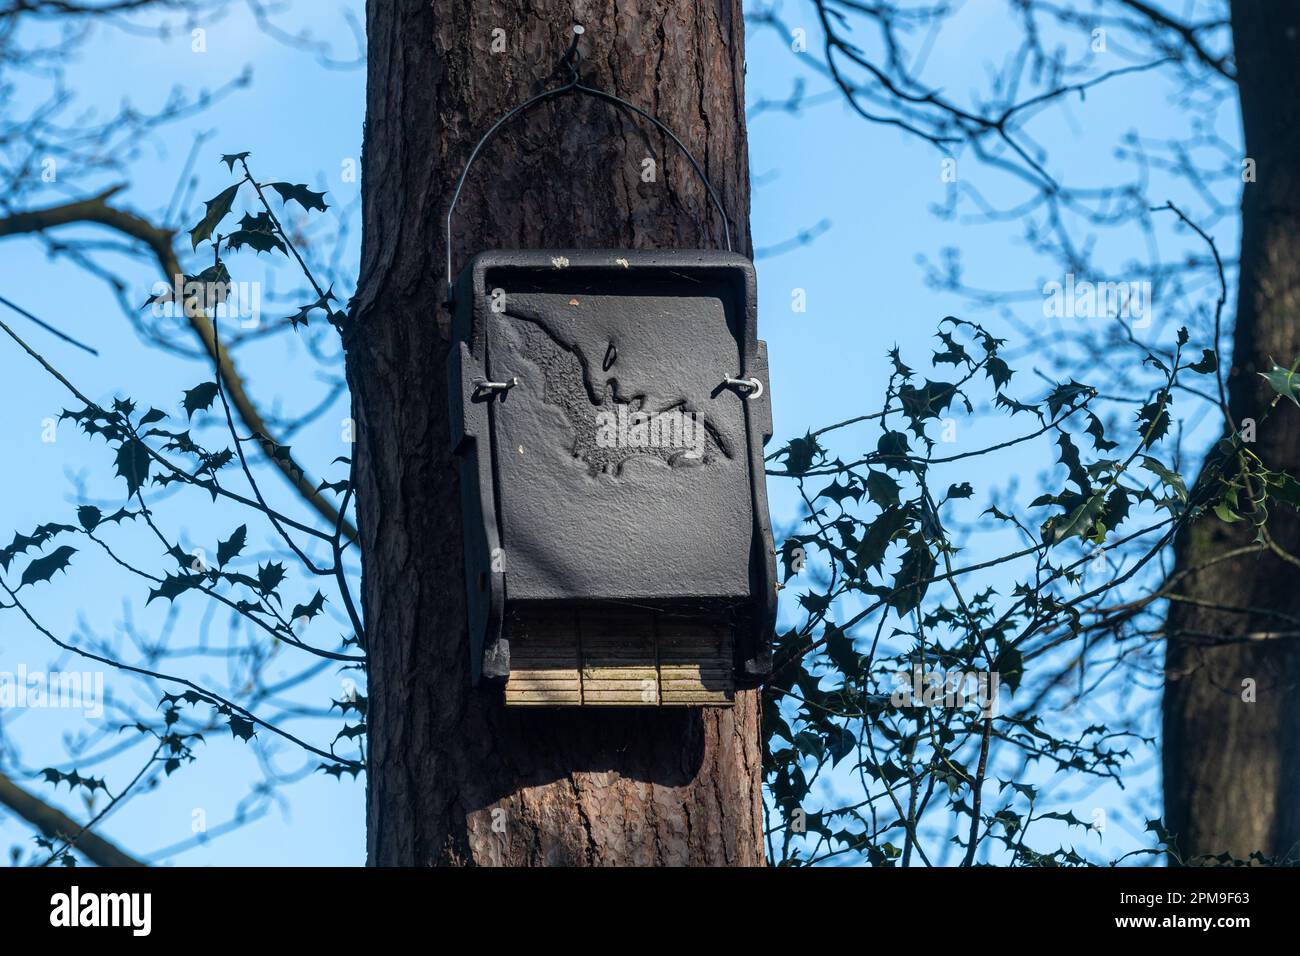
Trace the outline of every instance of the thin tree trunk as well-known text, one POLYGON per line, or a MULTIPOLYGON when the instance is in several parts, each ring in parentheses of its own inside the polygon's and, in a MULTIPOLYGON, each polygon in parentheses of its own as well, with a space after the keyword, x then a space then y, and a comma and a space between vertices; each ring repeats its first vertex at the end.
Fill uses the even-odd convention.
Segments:
MULTIPOLYGON (((743 114, 743 24, 739 0, 509 0, 473 4, 448 0, 372 0, 368 4, 369 77, 363 168, 363 255, 346 360, 356 420, 355 470, 369 659, 368 853, 371 864, 762 864, 761 763, 757 692, 739 692, 734 710, 504 711, 493 694, 469 687, 458 480, 450 449, 444 359, 448 347, 439 307, 444 256, 441 228, 454 183, 475 142, 498 116, 545 86, 568 79, 556 66, 569 43, 574 16, 585 25, 583 78, 648 110, 674 129, 704 166, 736 223, 740 250, 749 250, 747 152, 743 114)), ((568 97, 539 108, 507 128, 481 156, 461 198, 453 234, 457 269, 476 251, 494 248, 597 247, 716 247, 721 228, 700 183, 664 138, 604 103, 568 97), (658 165, 654 183, 641 178, 647 157, 658 165)))
MULTIPOLYGON (((1164 709, 1164 787, 1167 823, 1184 855, 1227 853, 1243 858, 1255 850, 1275 858, 1300 851, 1300 642, 1295 637, 1267 638, 1265 634, 1296 631, 1300 608, 1300 570, 1271 553, 1221 561, 1192 574, 1178 590, 1203 603, 1263 609, 1246 615, 1175 602, 1170 610, 1164 709), (1256 638, 1208 646, 1187 632, 1256 638)), ((1232 22, 1247 157, 1254 160, 1257 181, 1244 185, 1240 275, 1228 404, 1237 425, 1259 420, 1273 395, 1257 373, 1300 357, 1300 48, 1300 1, 1234 0, 1232 22)), ((1189 528, 1178 543, 1176 571, 1197 568, 1235 548, 1249 545, 1254 535, 1244 522, 1228 526, 1212 515, 1189 528)), ((1300 474, 1300 413, 1284 402, 1259 430, 1253 450, 1272 468, 1300 474)), ((1268 526, 1278 542, 1291 553, 1300 553, 1300 521, 1292 509, 1274 507, 1268 526)))

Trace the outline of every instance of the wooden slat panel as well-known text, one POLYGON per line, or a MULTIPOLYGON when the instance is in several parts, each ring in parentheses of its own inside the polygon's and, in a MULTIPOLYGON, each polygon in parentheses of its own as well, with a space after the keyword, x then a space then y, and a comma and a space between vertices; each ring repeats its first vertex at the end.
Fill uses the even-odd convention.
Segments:
POLYGON ((511 655, 511 671, 506 688, 506 703, 513 706, 577 706, 581 704, 581 663, 574 625, 575 619, 573 611, 538 611, 521 620, 512 622, 510 647, 511 655))
POLYGON ((510 631, 511 669, 504 693, 507 706, 731 706, 735 699, 731 626, 720 620, 702 620, 634 609, 583 609, 532 610, 512 618, 510 631))
POLYGON ((731 705, 734 701, 734 670, 731 630, 724 622, 666 617, 659 622, 659 649, 662 704, 668 706, 731 705))

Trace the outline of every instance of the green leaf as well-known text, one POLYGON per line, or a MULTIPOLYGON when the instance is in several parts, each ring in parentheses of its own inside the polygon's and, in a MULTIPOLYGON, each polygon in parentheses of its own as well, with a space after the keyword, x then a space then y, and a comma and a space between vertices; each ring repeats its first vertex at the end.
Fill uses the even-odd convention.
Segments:
POLYGON ((193 414, 197 411, 210 408, 219 391, 216 382, 206 382, 184 392, 184 408, 187 413, 188 418, 192 419, 193 414))
POLYGON ((942 340, 946 347, 942 352, 936 351, 932 358, 932 364, 951 364, 955 366, 963 364, 973 364, 964 347, 954 339, 950 333, 940 331, 935 334, 942 340))
POLYGON ((914 534, 909 537, 909 549, 904 555, 898 572, 893 581, 894 594, 888 602, 899 615, 908 613, 919 606, 928 588, 936 566, 936 558, 931 552, 925 538, 919 534, 914 534))
POLYGON ((1220 519, 1226 523, 1233 523, 1242 519, 1238 515, 1233 512, 1229 505, 1225 502, 1219 502, 1214 507, 1214 512, 1220 519))
POLYGON ((992 670, 998 673, 1000 681, 1007 686, 1013 694, 1018 687, 1024 672, 1023 656, 1020 651, 1013 647, 1009 646, 1001 650, 994 662, 992 670))
POLYGON ((306 604, 298 604, 293 608, 289 619, 293 622, 303 618, 310 620, 320 613, 325 599, 324 595, 318 590, 314 597, 306 604))
POLYGON ((897 471, 914 471, 914 466, 909 459, 910 449, 906 436, 902 433, 893 430, 883 433, 877 443, 877 453, 886 469, 897 471))
POLYGON ((297 313, 289 317, 292 326, 296 329, 299 324, 308 325, 310 313, 316 309, 321 309, 330 315, 329 303, 336 300, 330 288, 317 301, 300 307, 297 313))
MULTIPOLYGON (((1105 509, 1106 499, 1103 491, 1098 491, 1064 514, 1051 517, 1042 526, 1040 530, 1043 542, 1050 545, 1056 544, 1076 535, 1087 538, 1094 537, 1093 528, 1105 509)), ((1076 500, 1083 497, 1071 494, 1071 498, 1076 500)))
POLYGON ((1043 416, 1038 407, 1024 403, 1011 398, 999 391, 995 396, 994 403, 996 407, 1007 409, 1010 414, 1014 415, 1026 412, 1032 413, 1042 420, 1043 416))
POLYGON ((802 476, 824 452, 816 438, 809 432, 802 438, 792 439, 781 453, 786 456, 786 470, 793 476, 802 476))
POLYGON ((820 760, 824 754, 824 742, 819 735, 811 731, 802 731, 796 735, 794 742, 795 748, 799 751, 820 760))
POLYGON ((1106 439, 1104 426, 1100 420, 1095 414, 1087 412, 1088 424, 1085 432, 1093 439, 1094 449, 1100 452, 1110 451, 1118 447, 1118 443, 1106 439))
POLYGON ((328 207, 324 200, 325 193, 312 191, 304 184, 292 184, 285 182, 269 183, 270 188, 275 189, 284 202, 295 201, 305 210, 317 209, 323 213, 328 207))
POLYGON ((974 493, 972 485, 968 482, 961 482, 963 483, 950 485, 946 497, 949 499, 968 499, 972 497, 974 493))
POLYGON ((128 485, 128 494, 133 495, 140 489, 148 478, 151 460, 147 447, 136 438, 128 438, 123 441, 115 457, 116 471, 117 476, 124 478, 128 485))
POLYGON ((263 211, 255 217, 246 213, 240 220, 239 229, 227 236, 227 245, 229 249, 237 251, 247 246, 254 248, 257 253, 268 252, 276 249, 287 255, 287 247, 277 233, 275 226, 268 213, 263 211))
POLYGON ((985 363, 985 370, 988 377, 993 381, 996 390, 1000 390, 1007 384, 1014 373, 1004 360, 995 356, 990 356, 985 363))
POLYGON ((1142 447, 1149 447, 1156 441, 1160 440, 1168 431, 1170 423, 1170 416, 1167 409, 1170 399, 1167 393, 1162 391, 1154 400, 1142 406, 1138 414, 1139 430, 1142 447))
POLYGON ((1129 515, 1130 507, 1129 489, 1121 485, 1116 485, 1106 498, 1106 504, 1100 516, 1091 539, 1095 543, 1100 544, 1104 541, 1107 531, 1117 529, 1129 515))
POLYGON ((823 497, 831 499, 842 506, 845 499, 851 497, 855 502, 860 501, 863 491, 860 487, 842 484, 836 479, 814 497, 814 501, 823 497))
POLYGON ((1290 400, 1300 407, 1300 379, 1295 370, 1282 368, 1275 364, 1268 373, 1259 373, 1266 381, 1275 393, 1290 400))
POLYGON ((45 557, 34 559, 23 572, 19 587, 50 580, 55 573, 65 569, 69 566, 71 556, 76 553, 76 549, 66 545, 60 547, 45 557))
POLYGON ((228 719, 229 726, 233 736, 246 742, 254 736, 255 732, 254 724, 249 720, 237 715, 231 714, 228 719))
POLYGON ((233 173, 233 167, 236 162, 241 162, 247 158, 251 153, 247 151, 231 154, 222 154, 221 161, 227 165, 229 170, 233 173))
POLYGON ((246 525, 240 525, 226 541, 219 542, 217 550, 217 561, 218 567, 224 567, 226 563, 241 553, 245 546, 247 530, 246 525))
POLYGON ((1050 415, 1054 420, 1062 409, 1074 406, 1081 398, 1088 398, 1095 394, 1095 389, 1072 380, 1070 382, 1056 386, 1046 399, 1050 415))
POLYGON ((1215 372, 1218 367, 1217 357, 1214 351, 1207 349, 1203 349, 1202 357, 1200 361, 1186 366, 1190 370, 1202 374, 1207 374, 1215 372))
POLYGON ((884 473, 869 468, 865 483, 868 495, 871 501, 882 508, 899 505, 900 500, 900 487, 899 483, 884 473))
POLYGON ((102 519, 102 513, 99 508, 92 505, 85 505, 77 508, 77 513, 78 519, 84 529, 89 532, 94 531, 102 519))
POLYGON ((229 187, 212 199, 205 203, 206 214, 190 232, 192 243, 192 249, 196 249, 200 243, 210 239, 214 230, 230 211, 239 188, 239 183, 229 187))
POLYGON ((869 523, 856 552, 857 563, 864 569, 879 569, 883 563, 888 546, 910 525, 910 513, 903 508, 891 506, 885 509, 879 516, 869 523))
POLYGON ((956 386, 950 382, 927 380, 920 390, 909 384, 902 385, 898 391, 903 413, 909 420, 911 429, 918 438, 924 437, 924 421, 932 419, 937 419, 950 405, 957 392, 956 386))
POLYGON ((205 578, 200 574, 168 574, 158 586, 150 591, 146 603, 147 604, 160 597, 173 601, 181 594, 200 585, 205 578))
POLYGON ((784 568, 783 582, 787 581, 796 574, 801 573, 807 563, 807 555, 804 547, 805 539, 798 537, 792 537, 783 541, 781 549, 781 557, 784 568))
POLYGON ((272 562, 258 567, 257 577, 259 588, 266 594, 274 594, 286 575, 286 568, 280 562, 272 562))
POLYGON ((1267 483, 1270 490, 1270 497, 1300 509, 1300 481, 1289 475, 1282 473, 1271 476, 1267 483))
POLYGON ((857 745, 857 739, 851 730, 847 726, 835 725, 826 739, 833 766, 837 765, 843 758, 854 751, 857 745))
POLYGON ((1078 486, 1081 493, 1086 495, 1092 492, 1087 473, 1082 465, 1078 451, 1068 433, 1062 430, 1058 434, 1057 443, 1060 450, 1060 462, 1066 465, 1070 480, 1078 486))
POLYGON ((849 676, 855 676, 860 668, 860 658, 854 648, 852 639, 838 626, 828 623, 824 632, 824 649, 829 659, 842 674, 849 676))
POLYGON ((1168 468, 1160 460, 1142 454, 1141 459, 1143 468, 1155 474, 1167 488, 1173 492, 1178 501, 1186 504, 1188 493, 1184 481, 1180 475, 1168 468))

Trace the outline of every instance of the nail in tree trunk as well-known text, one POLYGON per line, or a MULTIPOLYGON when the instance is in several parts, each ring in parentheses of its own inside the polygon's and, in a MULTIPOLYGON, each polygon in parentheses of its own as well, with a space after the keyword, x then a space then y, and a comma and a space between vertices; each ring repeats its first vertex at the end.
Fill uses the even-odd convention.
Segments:
MULTIPOLYGON (((1241 858, 1257 851, 1271 857, 1300 853, 1300 638, 1300 568, 1268 552, 1227 559, 1229 552, 1251 545, 1254 535, 1248 521, 1228 525, 1211 515, 1188 529, 1178 542, 1176 572, 1193 572, 1175 580, 1174 592, 1197 603, 1173 602, 1168 618, 1163 757, 1166 821, 1184 855, 1230 853, 1241 858), (1254 610, 1244 613, 1208 608, 1206 604, 1254 610)), ((1254 161, 1255 181, 1244 183, 1239 284, 1228 404, 1239 429, 1259 420, 1274 394, 1257 374, 1300 357, 1300 55, 1300 1, 1264 3, 1235 0, 1231 15, 1247 158, 1254 161)), ((1251 449, 1271 468, 1300 475, 1300 414, 1285 401, 1259 429, 1251 449)), ((1300 553, 1300 521, 1294 509, 1272 506, 1269 527, 1278 543, 1293 554, 1300 553)))
MULTIPOLYGON (((503 710, 496 695, 470 687, 458 474, 449 443, 445 322, 441 320, 442 222, 458 175, 475 143, 497 117, 527 97, 569 77, 559 66, 576 16, 583 26, 583 79, 645 108, 679 134, 715 184, 735 224, 738 249, 749 251, 747 152, 743 113, 743 24, 739 0, 539 0, 481 4, 436 0, 370 0, 367 11, 369 62, 363 169, 363 254, 346 362, 356 421, 355 472, 369 660, 368 858, 375 865, 762 864, 761 763, 757 692, 739 690, 734 709, 646 710, 503 710)), ((504 129, 476 162, 459 204, 453 234, 457 270, 476 251, 497 248, 714 248, 722 230, 700 182, 665 138, 606 103, 571 96, 546 104, 504 129)))

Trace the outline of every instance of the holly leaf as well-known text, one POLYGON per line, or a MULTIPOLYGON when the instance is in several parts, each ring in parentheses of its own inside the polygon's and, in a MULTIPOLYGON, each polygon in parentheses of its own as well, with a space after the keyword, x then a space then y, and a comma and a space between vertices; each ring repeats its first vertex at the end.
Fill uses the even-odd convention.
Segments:
POLYGON ((839 763, 843 758, 853 752, 857 745, 857 740, 854 734, 848 727, 841 725, 835 725, 827 738, 828 751, 831 758, 833 767, 839 763))
POLYGON ((1013 694, 1018 687, 1024 672, 1023 656, 1020 651, 1013 647, 1007 646, 1002 649, 993 663, 992 670, 999 674, 1000 682, 1006 685, 1013 694))
POLYGON ((255 732, 254 724, 249 720, 237 715, 231 714, 228 718, 228 722, 233 736, 246 742, 254 736, 255 732))
POLYGON ((1267 373, 1259 373, 1266 381, 1275 393, 1290 400, 1300 407, 1300 379, 1295 370, 1283 368, 1274 364, 1273 368, 1267 373))
POLYGON ((899 505, 900 500, 900 486, 898 482, 884 473, 869 468, 865 483, 868 495, 871 501, 882 508, 899 505))
POLYGON ((317 209, 323 213, 328 207, 324 200, 325 193, 312 191, 304 184, 292 184, 285 182, 278 182, 269 184, 281 197, 284 202, 295 201, 305 210, 317 209))
POLYGON ((827 498, 833 500, 842 507, 844 499, 852 497, 855 502, 860 500, 864 489, 855 486, 842 484, 837 479, 819 493, 814 499, 827 498))
POLYGON ((1162 391, 1154 400, 1143 405, 1138 414, 1139 432, 1141 439, 1141 447, 1149 447, 1155 442, 1161 439, 1168 431, 1170 423, 1170 417, 1167 411, 1169 396, 1162 391))
POLYGON ((231 154, 223 154, 220 161, 225 163, 233 174, 233 165, 237 162, 241 162, 252 154, 248 151, 231 154))
POLYGON ((802 438, 792 439, 781 453, 785 455, 785 463, 787 472, 792 476, 802 476, 824 452, 816 437, 809 432, 802 438))
POLYGON ((902 472, 914 470, 914 466, 908 459, 910 452, 910 448, 906 437, 903 433, 891 430, 882 434, 877 443, 877 454, 886 469, 902 472))
POLYGON ((908 537, 908 549, 903 556, 899 569, 893 581, 893 592, 888 602, 899 615, 905 615, 920 605, 929 586, 937 562, 922 534, 914 534, 908 537))
POLYGON ((241 553, 245 546, 247 530, 246 525, 240 525, 226 541, 219 542, 217 552, 217 561, 218 567, 224 567, 226 563, 241 553))
POLYGON ((919 389, 909 384, 902 385, 898 391, 903 413, 909 420, 911 429, 918 438, 924 438, 924 421, 931 419, 937 419, 950 405, 957 392, 956 386, 951 383, 927 379, 923 387, 919 389))
POLYGON ((1142 467, 1146 470, 1151 472, 1159 478, 1163 485, 1170 489, 1179 502, 1186 503, 1188 499, 1188 493, 1183 478, 1177 473, 1167 467, 1159 460, 1145 455, 1141 455, 1142 467))
POLYGON ((184 407, 188 417, 192 419, 193 414, 197 411, 210 408, 218 392, 218 385, 214 382, 206 382, 184 392, 184 407))
POLYGON ((133 495, 142 487, 148 477, 150 466, 150 458, 147 447, 138 439, 128 438, 122 442, 115 457, 116 471, 117 476, 124 478, 128 485, 128 494, 133 495))
POLYGON ((198 586, 203 581, 203 575, 177 574, 167 574, 157 588, 150 590, 146 604, 160 597, 173 601, 181 594, 198 586))
POLYGON ((1109 451, 1118 447, 1118 443, 1110 441, 1106 438, 1104 426, 1098 417, 1094 413, 1087 413, 1088 421, 1086 433, 1092 437, 1095 450, 1101 452, 1109 451))
POLYGON ((1186 366, 1190 370, 1202 374, 1207 374, 1215 372, 1218 367, 1217 356, 1211 349, 1203 349, 1202 357, 1200 361, 1186 366))
POLYGON ((367 732, 367 725, 363 722, 355 725, 345 725, 338 733, 335 738, 335 742, 341 739, 354 739, 364 736, 367 732))
POLYGON ((238 183, 229 187, 212 199, 205 203, 205 214, 198 224, 190 230, 192 249, 196 249, 200 243, 211 238, 213 232, 223 219, 229 214, 240 185, 238 183))
POLYGON ((1062 409, 1074 406, 1080 399, 1090 397, 1094 394, 1094 389, 1072 380, 1067 383, 1057 385, 1047 397, 1047 403, 1050 415, 1054 420, 1062 409))
POLYGON ((302 618, 310 620, 321 612, 325 598, 321 592, 317 591, 314 597, 306 604, 301 604, 295 605, 290 615, 290 621, 296 621, 302 618))
POLYGON ((76 549, 66 545, 60 547, 45 557, 34 559, 23 572, 19 587, 50 580, 55 573, 62 570, 66 571, 72 555, 76 553, 76 549))
POLYGON ((321 309, 330 314, 329 302, 337 300, 330 288, 317 301, 300 307, 297 313, 288 318, 295 330, 299 324, 309 325, 309 314, 316 309, 321 309))
POLYGON ((1073 536, 1091 538, 1094 534, 1094 526, 1101 516, 1106 506, 1106 499, 1102 490, 1085 497, 1073 494, 1068 495, 1070 501, 1082 500, 1075 507, 1071 508, 1064 514, 1051 517, 1041 526, 1040 531, 1043 542, 1050 545, 1059 543, 1073 536))
POLYGON ((986 359, 985 366, 986 375, 993 381, 996 390, 1001 390, 1009 381, 1013 374, 1013 371, 1004 360, 996 356, 990 356, 986 359))
POLYGON ((238 251, 246 246, 254 248, 257 253, 267 252, 277 249, 287 255, 287 249, 284 242, 277 234, 275 226, 268 213, 263 211, 255 217, 246 213, 239 222, 239 229, 227 236, 227 244, 229 249, 238 251))
POLYGON ((96 528, 102 519, 102 513, 99 508, 92 505, 83 505, 77 509, 78 520, 86 531, 91 532, 96 528))
POLYGON ((266 594, 274 594, 276 590, 286 575, 286 568, 280 562, 271 562, 264 565, 259 566, 257 573, 258 584, 261 591, 266 594))

